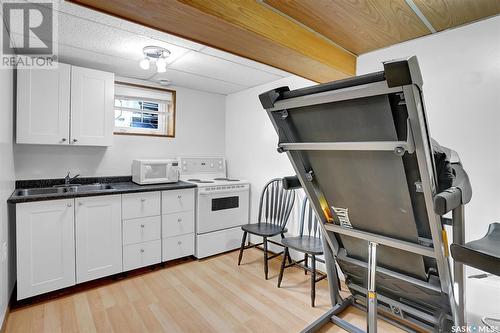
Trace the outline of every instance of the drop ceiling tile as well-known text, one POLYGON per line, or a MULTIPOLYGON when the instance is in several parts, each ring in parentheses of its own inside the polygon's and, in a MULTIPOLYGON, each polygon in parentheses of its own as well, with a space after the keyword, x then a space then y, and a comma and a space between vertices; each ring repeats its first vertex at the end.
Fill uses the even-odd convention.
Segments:
MULTIPOLYGON (((53 0, 54 8, 58 11, 58 15, 65 14, 73 16, 95 23, 122 30, 127 32, 144 36, 162 42, 171 44, 176 46, 193 50, 201 50, 204 46, 204 45, 179 37, 157 30, 153 29, 110 15, 82 6, 62 0, 53 0)), ((40 0, 15 0, 26 2, 39 3, 40 0)))
POLYGON ((210 47, 206 47, 201 50, 202 53, 220 58, 236 63, 250 67, 282 77, 287 77, 292 75, 292 74, 277 68, 245 58, 223 51, 210 47))
POLYGON ((141 35, 158 41, 193 50, 198 50, 203 49, 204 45, 194 42, 150 28, 110 15, 105 14, 85 7, 70 3, 62 0, 58 0, 58 11, 75 16, 93 22, 123 30, 135 34, 141 35))
POLYGON ((89 21, 67 14, 59 14, 59 31, 58 40, 59 44, 71 46, 113 56, 139 61, 143 57, 142 50, 144 46, 153 45, 163 47, 169 50, 171 54, 167 61, 169 63, 174 61, 190 50, 174 45, 108 26, 89 21))
POLYGON ((193 51, 180 58, 171 65, 170 68, 179 70, 190 73, 198 74, 203 76, 212 78, 249 87, 280 79, 280 76, 242 65, 216 57, 193 51))
POLYGON ((214 79, 180 71, 167 68, 166 73, 156 73, 149 81, 157 82, 161 79, 166 79, 171 81, 172 85, 185 87, 193 89, 222 94, 228 94, 246 89, 246 87, 237 84, 221 81, 214 79))
POLYGON ((155 71, 153 68, 147 71, 140 68, 136 61, 115 57, 73 47, 64 45, 59 45, 59 61, 61 62, 83 67, 93 68, 94 69, 112 72, 116 75, 141 79, 146 79, 154 75, 155 71))

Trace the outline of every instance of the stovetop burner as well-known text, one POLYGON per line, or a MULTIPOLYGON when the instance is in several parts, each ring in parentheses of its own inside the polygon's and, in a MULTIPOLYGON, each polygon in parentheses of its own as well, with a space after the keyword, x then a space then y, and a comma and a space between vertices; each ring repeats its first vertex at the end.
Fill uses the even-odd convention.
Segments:
POLYGON ((193 179, 188 179, 188 181, 198 183, 214 183, 214 181, 207 180, 193 179))
POLYGON ((219 178, 214 178, 215 181, 239 181, 239 179, 233 179, 221 177, 219 178))

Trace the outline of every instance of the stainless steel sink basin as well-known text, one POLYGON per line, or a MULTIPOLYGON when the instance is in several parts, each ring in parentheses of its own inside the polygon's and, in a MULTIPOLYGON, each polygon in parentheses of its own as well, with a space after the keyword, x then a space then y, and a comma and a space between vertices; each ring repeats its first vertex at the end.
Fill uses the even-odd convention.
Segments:
POLYGON ((32 189, 22 189, 16 190, 16 195, 19 196, 44 195, 49 194, 56 194, 63 193, 67 192, 66 188, 34 188, 32 189))
POLYGON ((109 184, 91 184, 89 185, 82 185, 74 187, 69 187, 69 191, 72 192, 80 192, 95 191, 99 191, 115 189, 109 184))
POLYGON ((73 193, 77 192, 81 192, 102 191, 115 189, 112 185, 108 184, 98 184, 82 185, 78 184, 76 185, 62 186, 58 186, 47 188, 42 188, 22 189, 16 190, 15 194, 18 196, 30 196, 39 195, 62 194, 71 192, 73 193))

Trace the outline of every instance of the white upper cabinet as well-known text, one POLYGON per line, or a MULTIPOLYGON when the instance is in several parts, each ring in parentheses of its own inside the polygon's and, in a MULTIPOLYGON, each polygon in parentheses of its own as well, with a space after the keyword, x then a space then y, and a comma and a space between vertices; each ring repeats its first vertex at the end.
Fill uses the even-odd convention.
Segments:
POLYGON ((17 143, 36 144, 69 144, 70 103, 70 88, 71 66, 64 64, 58 64, 57 69, 23 69, 17 71, 17 143))
POLYGON ((16 204, 16 248, 17 270, 17 300, 70 286, 75 284, 75 249, 74 226, 74 199, 44 201, 16 204))
POLYGON ((114 74, 106 72, 59 63, 56 69, 21 69, 17 71, 17 125, 16 142, 24 144, 45 144, 95 146, 108 146, 112 144, 114 124, 114 74))
POLYGON ((76 204, 75 208, 76 242, 76 278, 78 284, 83 282, 118 273, 122 271, 122 232, 121 209, 121 195, 110 195, 106 196, 84 197, 75 199, 76 204))
POLYGON ((114 75, 115 74, 81 67, 72 66, 71 71, 71 143, 76 145, 95 146, 109 146, 112 144, 114 124, 114 75))

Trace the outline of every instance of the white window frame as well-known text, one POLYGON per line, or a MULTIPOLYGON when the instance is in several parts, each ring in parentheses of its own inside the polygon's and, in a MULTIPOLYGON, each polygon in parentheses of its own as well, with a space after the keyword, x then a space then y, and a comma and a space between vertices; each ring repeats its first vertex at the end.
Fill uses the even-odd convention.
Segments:
POLYGON ((115 82, 115 100, 119 98, 124 99, 136 100, 145 102, 158 103, 161 110, 155 111, 144 109, 140 110, 132 108, 114 106, 113 113, 118 109, 126 111, 149 113, 154 113, 165 114, 165 117, 158 117, 158 129, 138 128, 121 127, 114 125, 114 134, 123 135, 141 135, 148 136, 175 137, 175 91, 166 89, 139 85, 121 82, 115 82), (162 131, 158 130, 163 127, 162 131))

